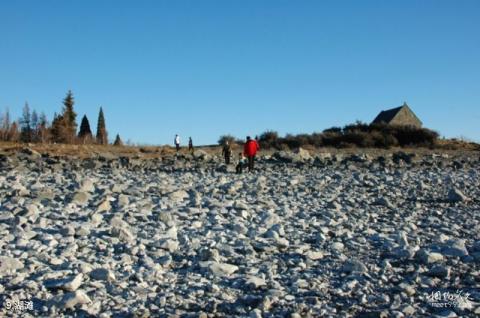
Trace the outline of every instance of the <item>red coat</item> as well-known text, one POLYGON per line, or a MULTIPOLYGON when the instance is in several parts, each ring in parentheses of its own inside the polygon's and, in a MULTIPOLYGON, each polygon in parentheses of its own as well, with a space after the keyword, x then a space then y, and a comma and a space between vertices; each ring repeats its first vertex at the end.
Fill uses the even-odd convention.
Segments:
POLYGON ((247 142, 246 142, 244 146, 244 155, 248 157, 253 156, 255 156, 258 150, 259 150, 259 146, 257 142, 255 140, 251 140, 247 142))

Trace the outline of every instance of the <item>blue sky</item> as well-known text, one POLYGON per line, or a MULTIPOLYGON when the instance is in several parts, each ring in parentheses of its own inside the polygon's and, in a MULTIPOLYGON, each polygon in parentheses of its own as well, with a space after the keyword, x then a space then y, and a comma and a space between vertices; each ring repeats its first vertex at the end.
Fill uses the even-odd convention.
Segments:
POLYGON ((258 134, 268 129, 275 130, 282 134, 320 131, 331 126, 341 126, 359 120, 369 122, 382 110, 407 102, 427 126, 448 137, 464 137, 480 142, 480 1, 443 1, 439 0, 391 1, 292 1, 275 0, 207 1, 0 1, 0 110, 7 108, 18 118, 26 100, 36 111, 45 111, 49 118, 62 107, 61 101, 70 88, 76 99, 75 109, 80 117, 87 114, 95 131, 98 109, 102 105, 111 139, 118 132, 124 140, 148 144, 172 143, 174 134, 178 133, 185 139, 192 136, 196 144, 215 143, 220 135, 229 133, 239 137, 258 134))

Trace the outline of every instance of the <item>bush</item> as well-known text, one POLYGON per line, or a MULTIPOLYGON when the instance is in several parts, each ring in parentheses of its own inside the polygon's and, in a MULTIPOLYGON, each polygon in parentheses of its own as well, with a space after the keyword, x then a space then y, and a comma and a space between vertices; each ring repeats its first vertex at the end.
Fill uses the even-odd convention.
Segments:
MULTIPOLYGON (((337 127, 333 127, 325 130, 321 133, 305 134, 297 134, 299 135, 288 134, 284 137, 279 137, 278 133, 274 131, 267 131, 261 134, 259 138, 259 142, 262 149, 274 148, 279 150, 294 149, 301 147, 334 147, 338 148, 359 147, 365 148, 367 147, 388 148, 398 146, 405 147, 409 146, 416 147, 431 147, 436 145, 438 138, 438 133, 428 129, 409 126, 395 126, 383 124, 374 124, 370 125, 357 121, 356 123, 344 126, 343 128, 337 127)), ((227 135, 220 138, 219 143, 222 144, 227 140, 234 143, 235 139, 231 136, 227 135)))
POLYGON ((295 135, 288 134, 281 140, 283 141, 282 143, 286 145, 289 149, 293 149, 298 148, 302 145, 299 140, 295 135))
POLYGON ((218 141, 218 144, 223 145, 225 145, 227 142, 232 145, 233 144, 234 144, 236 140, 234 139, 236 138, 231 135, 224 135, 220 137, 218 141))
POLYGON ((277 132, 275 131, 266 131, 260 135, 259 139, 259 143, 261 148, 279 148, 279 136, 277 132))
POLYGON ((338 127, 332 127, 327 129, 326 129, 322 132, 325 133, 341 134, 342 132, 342 128, 338 127))
POLYGON ((322 142, 324 146, 337 147, 338 147, 341 141, 342 136, 341 133, 330 131, 332 132, 327 132, 322 135, 322 142))
POLYGON ((434 131, 428 129, 422 128, 417 128, 406 126, 404 127, 400 126, 394 128, 394 135, 398 141, 401 146, 434 146, 438 138, 438 133, 434 131))

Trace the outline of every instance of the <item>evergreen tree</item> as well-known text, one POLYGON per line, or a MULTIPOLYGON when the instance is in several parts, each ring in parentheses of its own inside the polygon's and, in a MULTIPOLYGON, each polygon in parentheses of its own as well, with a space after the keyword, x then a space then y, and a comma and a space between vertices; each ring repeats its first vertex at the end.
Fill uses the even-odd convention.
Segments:
POLYGON ((52 141, 56 143, 61 143, 65 142, 64 136, 63 135, 64 127, 64 123, 63 116, 59 115, 58 116, 55 112, 52 122, 51 129, 51 133, 52 141))
POLYGON ((27 143, 32 141, 32 133, 31 118, 31 114, 29 106, 27 102, 26 102, 24 107, 22 116, 20 120, 21 129, 20 140, 23 142, 27 143))
POLYGON ((114 146, 123 146, 123 142, 120 137, 119 134, 117 134, 114 142, 114 146))
POLYGON ((97 133, 96 137, 97 141, 98 144, 107 145, 108 143, 108 136, 106 128, 105 120, 103 111, 102 107, 100 107, 99 116, 98 115, 97 133))
POLYGON ((74 103, 73 93, 69 90, 66 97, 63 101, 64 106, 62 115, 63 119, 63 128, 62 135, 63 142, 68 143, 73 143, 75 139, 77 127, 76 120, 76 114, 73 107, 74 103))
POLYGON ((34 110, 32 111, 31 120, 31 141, 34 142, 38 142, 39 130, 39 119, 36 110, 34 110))
POLYGON ((78 135, 79 139, 81 139, 84 144, 92 139, 92 134, 90 126, 88 119, 86 115, 84 115, 81 122, 79 134, 78 135))

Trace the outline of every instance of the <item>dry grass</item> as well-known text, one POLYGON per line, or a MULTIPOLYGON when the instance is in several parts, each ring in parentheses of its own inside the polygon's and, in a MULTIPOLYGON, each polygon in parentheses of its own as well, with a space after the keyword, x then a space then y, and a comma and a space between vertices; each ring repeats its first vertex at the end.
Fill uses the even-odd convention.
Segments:
MULTIPOLYGON (((175 148, 168 146, 129 146, 77 145, 55 144, 33 144, 11 143, 0 142, 0 154, 13 154, 25 148, 30 148, 42 154, 47 154, 51 156, 55 156, 85 158, 103 156, 121 156, 137 158, 157 158, 175 155, 175 148)), ((305 149, 309 150, 312 154, 319 153, 346 154, 356 154, 385 155, 400 151, 421 155, 425 155, 438 153, 455 155, 462 154, 480 155, 480 146, 479 144, 462 141, 450 140, 440 140, 437 147, 433 149, 427 148, 403 148, 397 147, 388 149, 372 148, 338 148, 326 147, 316 148, 312 146, 306 146, 305 149)), ((222 149, 220 146, 201 146, 194 149, 204 151, 211 155, 221 155, 222 149)), ((235 157, 243 150, 241 145, 233 145, 232 153, 235 157)), ((269 149, 261 149, 261 154, 269 155, 278 150, 269 149)), ((189 154, 187 147, 183 147, 179 153, 187 155, 189 154)))

